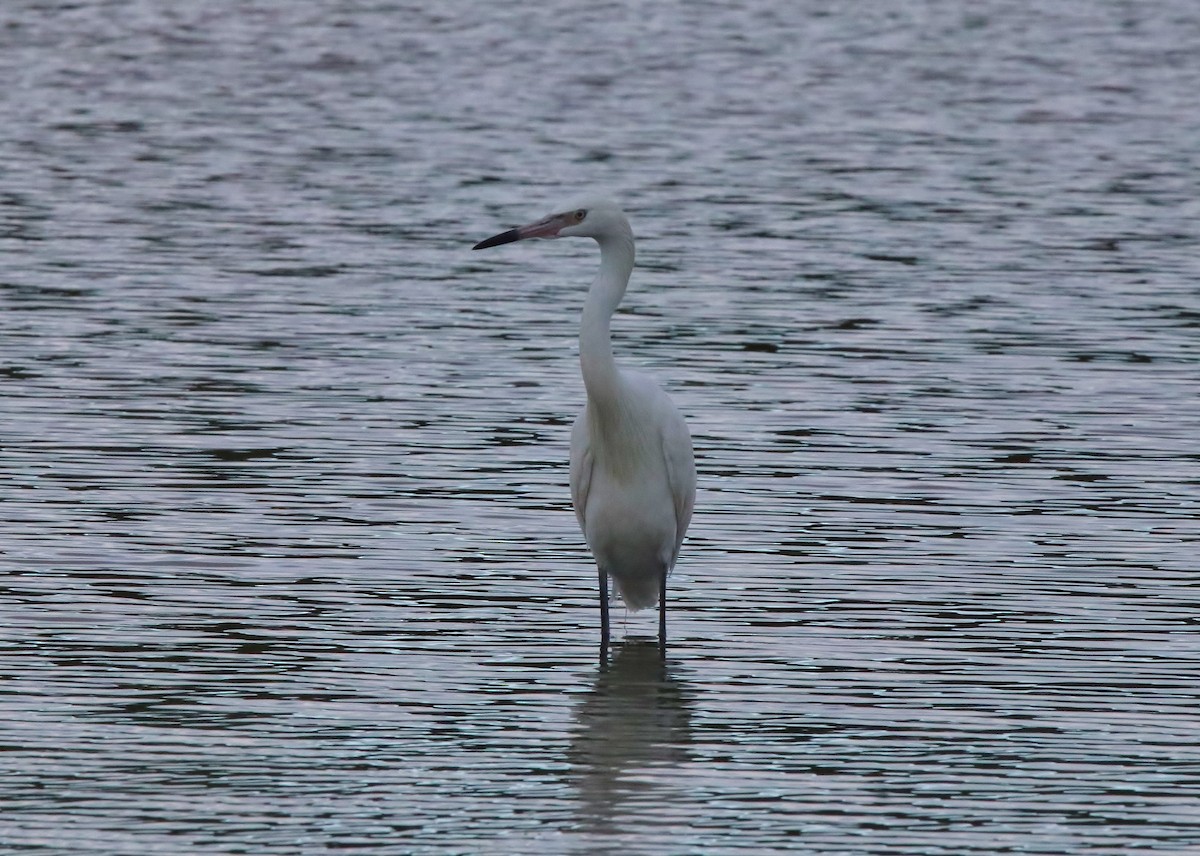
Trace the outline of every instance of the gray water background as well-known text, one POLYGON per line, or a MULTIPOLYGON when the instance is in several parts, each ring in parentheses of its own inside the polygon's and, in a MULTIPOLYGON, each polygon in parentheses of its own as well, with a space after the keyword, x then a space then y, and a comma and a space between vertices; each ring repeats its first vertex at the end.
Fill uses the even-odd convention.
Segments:
POLYGON ((0 13, 0 379, 3 482, 0 486, 0 843, 5 853, 522 853, 1107 854, 1200 852, 1200 634, 1197 629, 1200 465, 1200 9, 1192 2, 656 3, 124 2, 10 3, 0 13), (616 662, 599 672, 594 572, 568 505, 566 435, 583 398, 575 357, 578 312, 597 257, 588 241, 537 242, 471 254, 472 243, 599 185, 621 198, 639 236, 639 266, 614 328, 618 358, 659 376, 691 422, 701 477, 696 515, 672 584, 671 652, 665 669, 653 657, 654 617, 615 611, 616 662))

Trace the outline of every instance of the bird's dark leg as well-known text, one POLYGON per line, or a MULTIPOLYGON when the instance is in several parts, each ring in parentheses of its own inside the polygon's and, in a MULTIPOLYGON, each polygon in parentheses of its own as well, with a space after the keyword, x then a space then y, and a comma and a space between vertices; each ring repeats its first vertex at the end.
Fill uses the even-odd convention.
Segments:
POLYGON ((660 655, 665 658, 666 646, 666 582, 668 570, 664 568, 660 580, 659 603, 659 643, 660 655))
POLYGON ((609 609, 607 583, 607 574, 604 568, 599 568, 599 585, 601 628, 600 664, 603 669, 607 664, 610 638, 609 621, 609 609))

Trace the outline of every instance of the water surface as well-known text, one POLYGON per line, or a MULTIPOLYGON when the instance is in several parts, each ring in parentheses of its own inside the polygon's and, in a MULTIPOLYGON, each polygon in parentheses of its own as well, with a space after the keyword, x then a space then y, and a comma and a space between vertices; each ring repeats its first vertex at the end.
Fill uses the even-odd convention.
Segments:
POLYGON ((1200 265, 1197 261, 1200 17, 1190 3, 929 4, 900 10, 808 3, 520 6, 240 2, 213 9, 131 3, 17 6, 4 14, 0 197, 3 435, 0 840, 11 853, 544 853, 1113 854, 1200 849, 1198 490, 1200 486, 1200 265), (621 197, 639 234, 639 267, 615 327, 617 358, 659 375, 692 424, 701 479, 696 515, 672 584, 671 656, 655 658, 653 616, 616 610, 613 668, 597 670, 594 573, 569 507, 565 447, 582 395, 575 355, 578 314, 597 254, 584 242, 536 243, 471 254, 472 243, 598 185, 621 197))

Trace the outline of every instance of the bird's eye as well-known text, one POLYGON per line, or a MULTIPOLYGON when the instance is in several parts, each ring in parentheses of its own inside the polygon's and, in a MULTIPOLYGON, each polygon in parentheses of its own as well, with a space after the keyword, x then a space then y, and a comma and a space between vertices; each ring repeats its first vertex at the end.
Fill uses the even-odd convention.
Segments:
POLYGON ((588 212, 584 209, 580 209, 574 212, 574 218, 578 223, 584 220, 588 212))

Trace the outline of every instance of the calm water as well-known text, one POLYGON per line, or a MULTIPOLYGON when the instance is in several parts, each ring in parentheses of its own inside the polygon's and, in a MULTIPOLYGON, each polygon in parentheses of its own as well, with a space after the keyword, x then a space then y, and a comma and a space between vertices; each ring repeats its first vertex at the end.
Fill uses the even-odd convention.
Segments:
POLYGON ((0 308, 2 646, 0 652, 0 844, 10 853, 522 853, 1116 854, 1200 852, 1200 146, 1200 13, 1192 1, 904 4, 661 3, 430 4, 261 2, 192 5, 132 2, 7 5, 0 30, 0 308), (665 668, 653 655, 654 616, 615 610, 616 662, 599 673, 594 574, 568 505, 566 434, 583 397, 574 355, 578 314, 597 254, 586 242, 537 243, 472 254, 472 243, 598 185, 622 198, 639 235, 639 268, 615 327, 619 358, 661 376, 693 424, 701 479, 696 516, 673 582, 672 648, 665 668))

